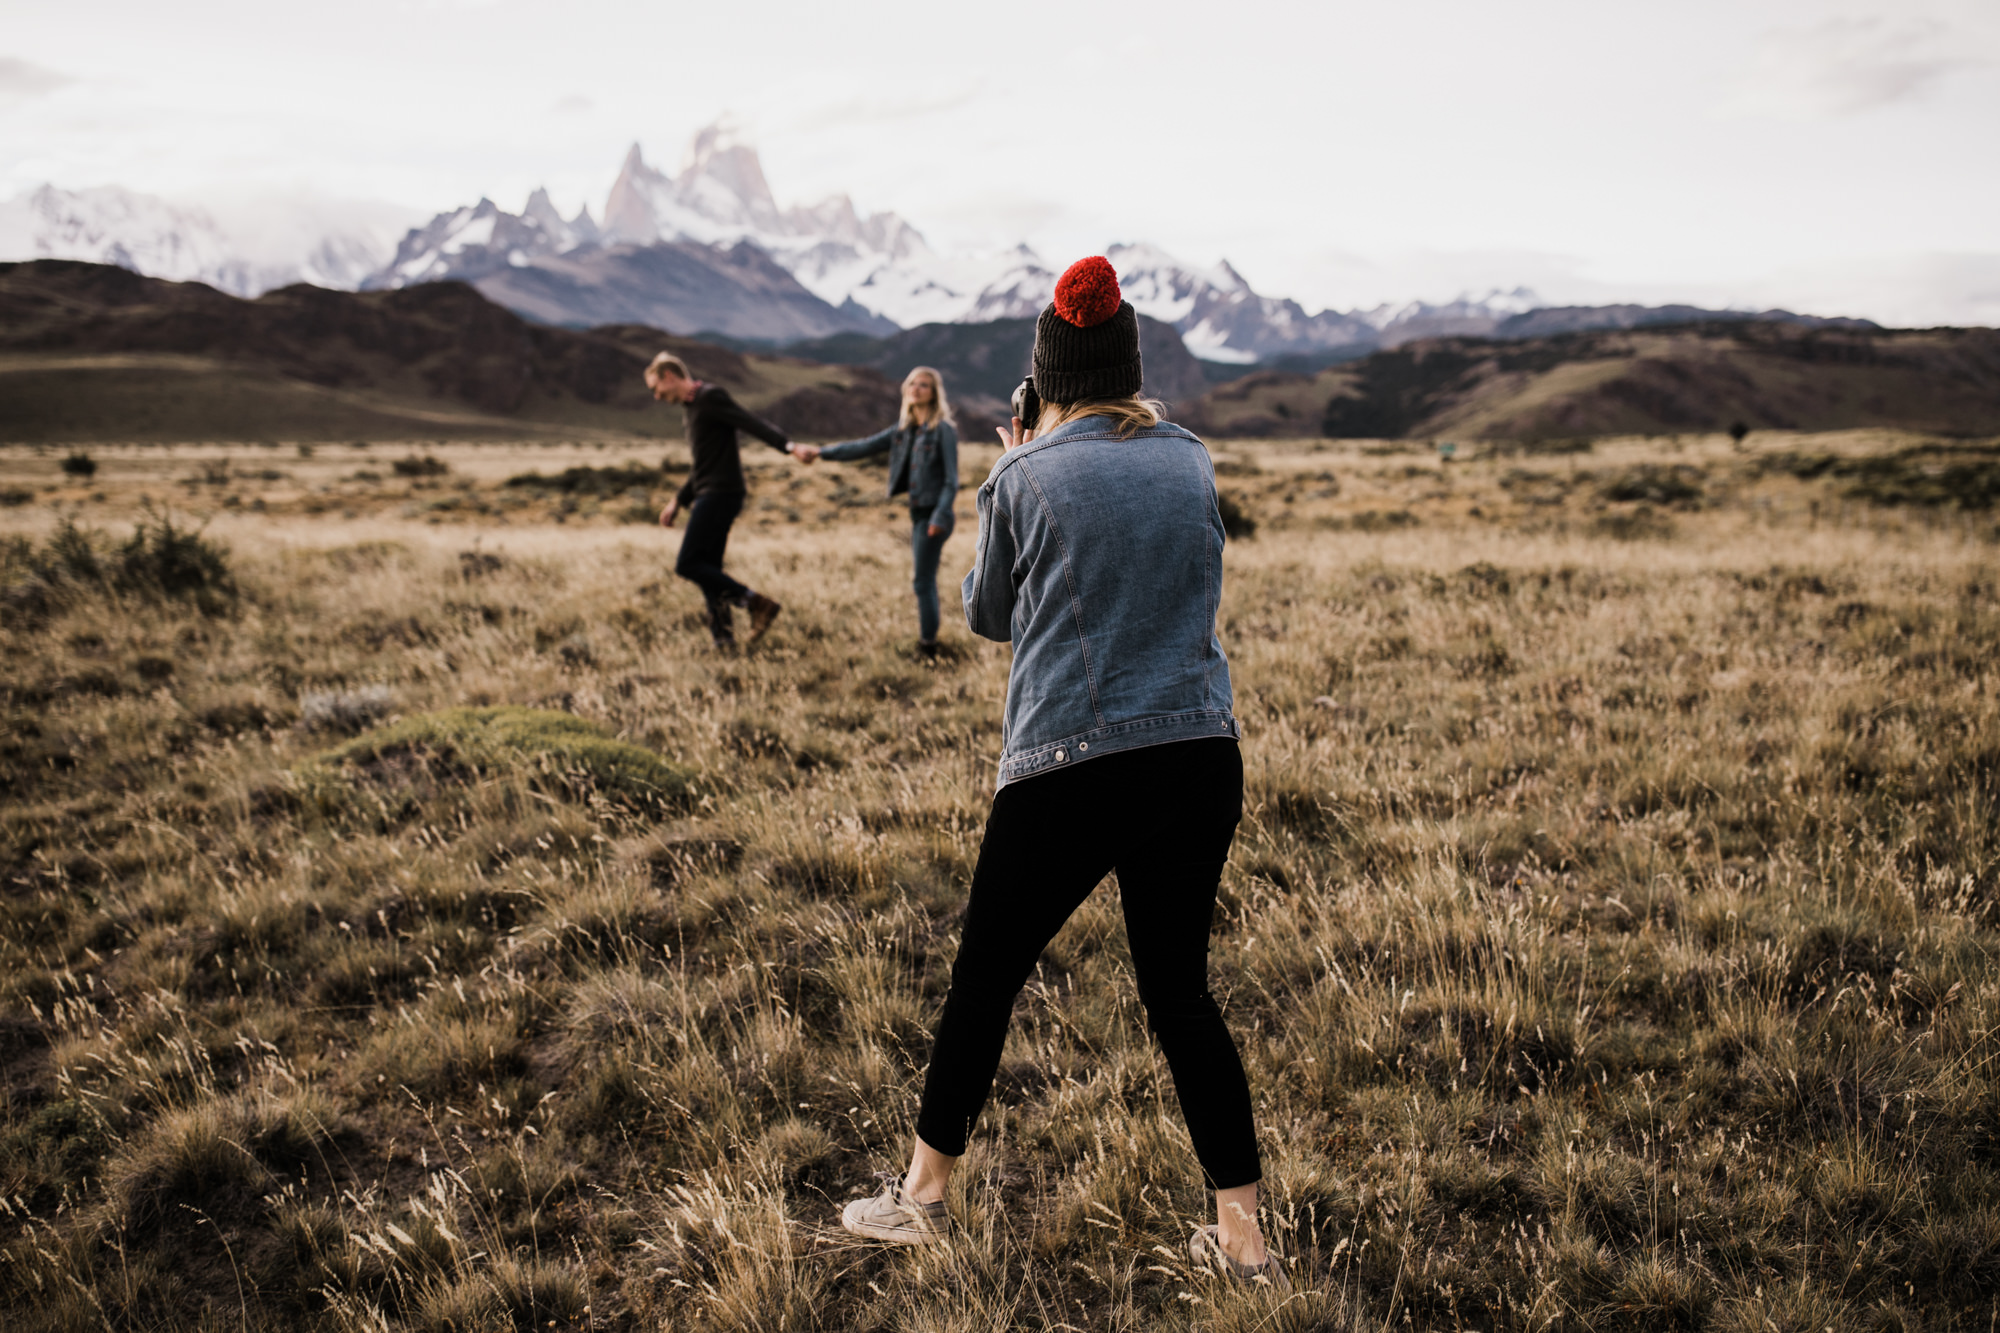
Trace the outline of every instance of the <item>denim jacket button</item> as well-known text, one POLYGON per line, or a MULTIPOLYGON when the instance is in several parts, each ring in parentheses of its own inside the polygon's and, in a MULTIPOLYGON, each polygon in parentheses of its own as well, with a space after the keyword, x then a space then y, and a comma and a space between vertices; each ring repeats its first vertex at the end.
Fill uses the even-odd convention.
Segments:
POLYGON ((1054 757, 1056 762, 1060 763, 1066 760, 1066 751, 1060 748, 1055 751, 1054 757))
POLYGON ((1079 752, 1087 752, 1088 746, 1087 742, 1080 742, 1078 746, 1079 752))

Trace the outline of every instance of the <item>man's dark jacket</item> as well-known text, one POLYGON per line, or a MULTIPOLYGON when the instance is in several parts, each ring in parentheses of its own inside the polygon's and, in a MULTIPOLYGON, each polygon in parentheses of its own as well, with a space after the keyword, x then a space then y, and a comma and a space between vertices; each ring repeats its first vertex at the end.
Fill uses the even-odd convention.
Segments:
POLYGON ((684 404, 687 438, 692 454, 692 471, 676 497, 679 506, 686 509, 697 495, 710 492, 744 494, 747 490, 739 449, 738 431, 746 431, 783 453, 790 443, 784 432, 741 407, 722 386, 700 383, 692 401, 684 404))

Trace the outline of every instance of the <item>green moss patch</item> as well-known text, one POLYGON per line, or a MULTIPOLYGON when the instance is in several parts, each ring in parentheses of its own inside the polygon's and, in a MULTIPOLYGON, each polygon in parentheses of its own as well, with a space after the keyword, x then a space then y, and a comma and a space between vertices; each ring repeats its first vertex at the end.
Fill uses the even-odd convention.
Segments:
POLYGON ((512 774, 526 777, 537 787, 574 795, 594 793, 640 806, 679 805, 693 794, 694 774, 643 748, 614 738, 603 726, 560 711, 508 706, 453 709, 406 718, 368 732, 319 756, 308 768, 386 786, 431 785, 480 781, 512 774))

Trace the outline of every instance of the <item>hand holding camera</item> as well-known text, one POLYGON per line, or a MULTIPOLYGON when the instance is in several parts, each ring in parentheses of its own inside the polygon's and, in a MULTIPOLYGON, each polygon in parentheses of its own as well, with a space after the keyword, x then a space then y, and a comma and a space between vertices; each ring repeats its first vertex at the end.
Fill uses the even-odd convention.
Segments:
POLYGON ((1011 400, 1012 416, 1010 426, 1005 428, 995 427, 1005 449, 1013 449, 1023 443, 1025 433, 1033 428, 1040 412, 1040 401, 1031 377, 1023 379, 1013 392, 1011 400))

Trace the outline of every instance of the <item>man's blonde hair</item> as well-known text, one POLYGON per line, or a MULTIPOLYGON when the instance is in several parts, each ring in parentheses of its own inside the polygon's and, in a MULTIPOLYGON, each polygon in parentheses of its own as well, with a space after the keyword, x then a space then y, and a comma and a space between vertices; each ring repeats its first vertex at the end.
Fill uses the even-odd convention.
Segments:
POLYGON ((686 380, 692 378, 687 366, 680 358, 670 352, 662 351, 653 358, 644 371, 644 380, 650 385, 657 381, 662 375, 670 373, 686 380))
POLYGON ((946 394, 942 375, 936 370, 927 366, 916 366, 908 372, 902 384, 902 395, 898 425, 905 430, 920 425, 933 425, 939 422, 955 425, 955 419, 946 394), (928 376, 935 392, 928 419, 920 420, 911 393, 912 386, 920 376, 928 376))

